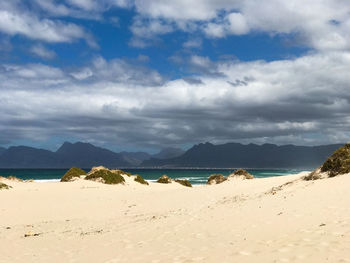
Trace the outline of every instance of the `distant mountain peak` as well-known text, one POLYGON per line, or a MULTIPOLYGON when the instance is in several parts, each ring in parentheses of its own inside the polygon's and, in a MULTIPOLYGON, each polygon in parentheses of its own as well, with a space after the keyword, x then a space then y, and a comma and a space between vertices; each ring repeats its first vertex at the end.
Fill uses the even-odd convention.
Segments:
POLYGON ((89 168, 93 166, 102 165, 111 168, 128 167, 133 165, 129 161, 124 159, 122 155, 100 147, 97 147, 89 143, 77 142, 76 143, 64 142, 59 149, 55 152, 23 146, 11 147, 0 155, 0 167, 5 168, 69 168, 75 166, 83 168, 89 168))
POLYGON ((163 149, 158 153, 153 155, 152 157, 158 159, 164 159, 173 158, 177 157, 181 155, 185 152, 183 149, 179 148, 172 147, 168 147, 163 149))
POLYGON ((97 147, 89 143, 79 142, 72 143, 70 142, 64 142, 61 146, 56 152, 57 153, 63 153, 67 151, 77 150, 90 149, 95 149, 99 148, 101 149, 103 148, 97 147))

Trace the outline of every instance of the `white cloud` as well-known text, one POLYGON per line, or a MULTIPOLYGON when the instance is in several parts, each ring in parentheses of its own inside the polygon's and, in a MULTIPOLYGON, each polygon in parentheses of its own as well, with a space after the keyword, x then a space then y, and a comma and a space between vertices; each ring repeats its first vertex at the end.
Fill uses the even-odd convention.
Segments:
POLYGON ((80 18, 93 19, 97 19, 102 20, 102 13, 109 10, 111 8, 115 7, 128 8, 132 6, 131 1, 125 0, 67 0, 63 1, 51 0, 33 0, 42 10, 53 16, 70 16, 80 18))
POLYGON ((232 13, 228 15, 227 18, 229 22, 229 31, 233 34, 238 35, 245 34, 249 32, 249 27, 247 23, 246 19, 242 14, 238 13, 232 13))
POLYGON ((79 16, 77 10, 74 10, 70 8, 66 5, 62 3, 57 3, 53 0, 34 0, 37 5, 48 13, 52 15, 59 16, 79 16))
POLYGON ((258 31, 271 35, 282 34, 296 36, 301 43, 317 50, 323 51, 350 50, 350 35, 349 31, 350 17, 350 6, 347 0, 333 1, 335 0, 309 1, 306 6, 304 0, 268 0, 264 1, 256 0, 220 0, 216 1, 208 0, 189 1, 181 0, 170 1, 156 0, 67 0, 59 2, 54 0, 35 0, 36 5, 45 13, 45 18, 41 18, 25 9, 19 0, 13 1, 2 1, 0 3, 0 30, 11 35, 20 34, 30 38, 50 42, 71 42, 80 39, 84 39, 92 46, 96 46, 92 36, 82 28, 72 23, 67 23, 48 19, 47 16, 63 16, 104 20, 103 13, 113 7, 129 8, 134 7, 137 13, 133 23, 130 28, 134 36, 130 41, 131 45, 141 47, 156 43, 157 35, 162 35, 180 30, 190 33, 201 31, 209 37, 221 38, 230 35, 240 35, 258 31))
POLYGON ((207 57, 203 57, 195 55, 193 55, 192 57, 191 55, 190 62, 191 64, 199 67, 207 68, 211 66, 211 62, 209 58, 207 57))
POLYGON ((129 43, 132 47, 143 48, 155 43, 160 40, 156 37, 159 35, 163 35, 174 31, 174 28, 172 24, 165 21, 153 19, 146 19, 139 16, 135 17, 130 29, 134 36, 129 43))
POLYGON ((32 46, 29 51, 35 55, 40 57, 44 59, 52 59, 56 57, 56 53, 53 51, 48 49, 42 45, 41 44, 37 44, 37 45, 32 46))
POLYGON ((178 30, 193 31, 201 28, 207 36, 217 38, 226 36, 231 34, 236 35, 248 34, 252 31, 260 31, 271 35, 278 34, 298 34, 306 45, 321 51, 334 50, 350 50, 350 36, 349 32, 350 14, 350 5, 346 0, 336 1, 331 0, 313 1, 308 2, 307 7, 304 0, 293 0, 289 1, 281 0, 270 0, 264 1, 256 0, 234 1, 225 0, 217 1, 202 0, 194 1, 186 1, 182 0, 172 1, 150 0, 135 0, 136 9, 141 16, 156 20, 167 21, 176 24, 178 30))
POLYGON ((6 64, 2 66, 0 71, 1 73, 1 81, 8 81, 6 85, 16 89, 26 89, 28 80, 32 88, 38 87, 38 88, 44 85, 54 85, 59 84, 66 83, 68 80, 62 70, 54 67, 47 66, 42 64, 16 65, 6 64), (36 84, 41 83, 40 86, 36 84))
POLYGON ((204 32, 210 37, 215 37, 220 38, 226 36, 225 28, 224 25, 215 23, 208 23, 204 28, 204 32))
POLYGON ((75 6, 81 8, 81 9, 90 10, 98 8, 98 3, 96 1, 92 0, 67 0, 70 4, 75 6))
POLYGON ((18 35, 22 35, 31 39, 53 43, 66 42, 72 42, 81 39, 85 39, 88 44, 93 47, 98 47, 93 37, 81 27, 76 25, 76 24, 52 20, 46 18, 42 19, 32 13, 25 12, 24 10, 20 10, 19 6, 4 5, 1 3, 0 7, 5 7, 0 10, 0 31, 11 36, 18 35))
POLYGON ((183 43, 183 47, 188 48, 200 48, 202 45, 202 39, 196 38, 192 39, 190 39, 183 43))
MULTIPOLYGON (((134 7, 137 14, 131 29, 134 35, 131 44, 135 46, 145 46, 151 44, 150 38, 169 33, 175 30, 181 30, 189 33, 203 31, 206 36, 220 38, 229 35, 237 35, 248 34, 254 30, 272 35, 279 34, 288 34, 297 35, 303 44, 320 51, 350 50, 350 40, 349 28, 350 20, 350 6, 347 0, 333 1, 335 0, 309 1, 306 6, 304 0, 268 0, 264 1, 256 0, 220 0, 216 1, 208 0, 189 1, 181 0, 170 1, 156 0, 67 0, 60 2, 53 0, 35 0, 36 4, 48 15, 59 16, 69 16, 81 18, 99 19, 103 20, 103 13, 114 7, 130 8, 134 7)), ((65 23, 45 18, 40 18, 24 9, 19 0, 11 2, 2 0, 0 4, 1 11, 0 30, 10 35, 21 34, 30 38, 52 42, 71 42, 78 39, 86 39, 90 45, 95 45, 91 36, 80 27, 71 23, 65 23)))
POLYGON ((214 19, 218 15, 219 11, 224 10, 230 10, 239 8, 243 1, 239 0, 218 0, 214 1, 210 0, 198 0, 194 1, 180 0, 171 1, 155 0, 135 0, 134 4, 138 12, 143 15, 149 16, 155 18, 162 18, 176 20, 200 20, 202 21, 214 19))
POLYGON ((161 34, 165 34, 173 31, 173 29, 172 25, 166 23, 160 20, 153 20, 143 19, 140 17, 136 17, 133 23, 130 28, 133 34, 138 37, 143 38, 150 38, 154 36, 155 35, 161 34))
POLYGON ((71 74, 75 79, 80 80, 84 80, 94 75, 93 74, 93 73, 90 68, 84 68, 80 69, 80 70, 76 72, 72 72, 71 74))

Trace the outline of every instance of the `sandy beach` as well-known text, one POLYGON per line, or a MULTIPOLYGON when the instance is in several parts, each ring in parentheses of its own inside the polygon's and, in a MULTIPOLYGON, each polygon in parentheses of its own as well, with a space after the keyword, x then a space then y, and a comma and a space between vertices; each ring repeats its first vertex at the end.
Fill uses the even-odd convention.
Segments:
POLYGON ((307 181, 299 180, 304 174, 249 180, 234 179, 218 185, 201 185, 190 188, 174 183, 168 185, 152 183, 148 186, 127 181, 125 185, 106 185, 101 183, 83 180, 68 183, 54 182, 16 182, 3 179, 1 181, 13 187, 8 190, 0 190, 0 262, 179 262, 350 262, 350 176, 346 175, 315 181, 307 181))

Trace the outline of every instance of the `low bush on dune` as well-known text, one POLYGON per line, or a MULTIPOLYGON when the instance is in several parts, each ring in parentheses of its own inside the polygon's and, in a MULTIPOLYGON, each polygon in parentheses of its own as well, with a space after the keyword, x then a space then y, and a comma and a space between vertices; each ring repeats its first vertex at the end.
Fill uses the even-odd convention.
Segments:
POLYGON ((121 172, 129 177, 133 175, 132 174, 128 172, 123 171, 121 172))
MULTIPOLYGON (((128 177, 132 176, 132 174, 128 172, 122 171, 124 170, 115 169, 113 170, 109 170, 113 173, 123 175, 127 175, 128 177)), ((106 167, 104 170, 108 170, 106 167)))
POLYGON ((3 190, 12 188, 12 187, 0 182, 0 190, 3 190))
POLYGON ((7 179, 15 182, 23 182, 23 180, 14 176, 10 176, 8 177, 7 178, 7 179))
POLYGON ((79 168, 74 167, 70 169, 69 169, 61 179, 61 182, 69 182, 73 180, 74 178, 79 177, 83 175, 86 175, 86 172, 83 170, 79 168))
POLYGON ((304 180, 307 181, 311 181, 315 180, 322 179, 321 172, 320 173, 320 168, 319 168, 315 170, 308 175, 303 177, 304 180))
POLYGON ((349 143, 335 151, 323 164, 321 167, 315 170, 308 175, 302 178, 307 181, 322 179, 329 177, 334 177, 338 175, 350 173, 350 143, 349 143))
POLYGON ((112 171, 105 169, 107 170, 99 170, 94 172, 90 174, 85 177, 86 180, 100 181, 106 184, 123 184, 125 181, 124 177, 120 174, 122 174, 122 172, 110 172, 112 171))
POLYGON ((342 174, 350 173, 350 142, 343 147, 340 148, 333 153, 326 161, 322 166, 321 168, 321 172, 327 172, 331 178, 337 175, 342 174))
POLYGON ((188 180, 184 179, 175 179, 175 183, 176 182, 184 186, 188 187, 192 187, 192 185, 188 180))
POLYGON ((139 175, 136 175, 135 179, 133 180, 141 184, 148 185, 150 184, 145 180, 144 179, 144 178, 139 175))
POLYGON ((236 176, 245 178, 246 179, 254 179, 254 178, 250 173, 243 169, 237 169, 235 172, 228 176, 231 177, 236 177, 236 176))
POLYGON ((166 175, 164 175, 160 177, 157 181, 157 183, 159 183, 168 184, 172 182, 171 178, 166 175))
POLYGON ((227 178, 225 178, 225 176, 221 174, 215 174, 211 175, 208 179, 207 184, 219 184, 227 180, 227 178))

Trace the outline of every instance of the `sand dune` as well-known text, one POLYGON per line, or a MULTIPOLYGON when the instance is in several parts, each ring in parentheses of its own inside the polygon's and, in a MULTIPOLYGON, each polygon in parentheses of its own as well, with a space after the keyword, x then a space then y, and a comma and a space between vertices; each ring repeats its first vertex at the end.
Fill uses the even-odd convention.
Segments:
POLYGON ((152 183, 148 186, 137 184, 127 181, 127 185, 107 185, 91 181, 79 180, 71 183, 49 182, 41 183, 0 180, 14 188, 0 191, 0 262, 184 262, 350 262, 350 176, 346 175, 315 181, 301 181, 300 174, 273 178, 246 180, 231 180, 218 185, 206 185, 189 188, 176 183, 166 184, 152 183))

